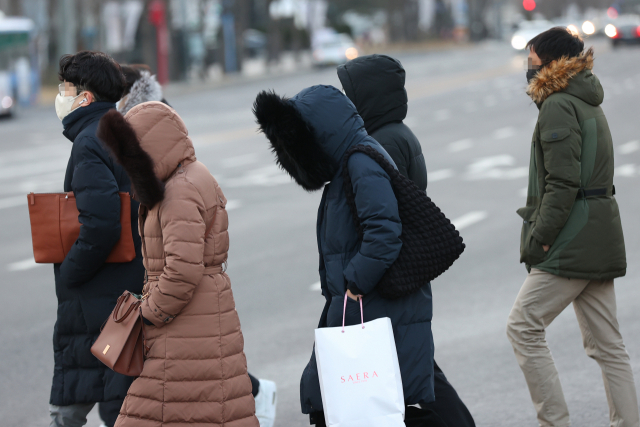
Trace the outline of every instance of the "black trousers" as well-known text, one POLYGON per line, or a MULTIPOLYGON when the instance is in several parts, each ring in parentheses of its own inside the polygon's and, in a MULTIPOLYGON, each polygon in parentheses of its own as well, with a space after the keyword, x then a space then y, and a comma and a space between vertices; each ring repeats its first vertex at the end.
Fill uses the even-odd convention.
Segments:
POLYGON ((117 401, 103 402, 98 403, 98 409, 100 417, 106 426, 113 427, 120 412, 124 400, 115 400, 117 401))
MULTIPOLYGON (((425 405, 420 409, 413 407, 406 407, 405 424, 408 427, 475 427, 475 423, 473 418, 453 387, 448 381, 446 377, 435 361, 434 364, 434 386, 436 401, 425 405)), ((323 413, 315 413, 310 415, 311 424, 315 424, 318 427, 326 427, 323 413)))
POLYGON ((440 419, 443 424, 411 424, 417 426, 438 426, 442 425, 448 427, 475 427, 475 422, 466 405, 462 401, 454 388, 448 381, 445 375, 434 360, 434 381, 435 401, 425 405, 421 405, 423 409, 433 412, 434 416, 440 419))

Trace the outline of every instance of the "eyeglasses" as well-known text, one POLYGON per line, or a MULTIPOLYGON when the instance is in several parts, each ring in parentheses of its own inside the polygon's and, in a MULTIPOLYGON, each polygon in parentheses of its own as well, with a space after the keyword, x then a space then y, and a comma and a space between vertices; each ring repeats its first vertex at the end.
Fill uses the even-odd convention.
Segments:
POLYGON ((72 83, 64 82, 58 85, 59 90, 59 94, 62 96, 76 96, 78 93, 78 88, 74 85, 72 83))

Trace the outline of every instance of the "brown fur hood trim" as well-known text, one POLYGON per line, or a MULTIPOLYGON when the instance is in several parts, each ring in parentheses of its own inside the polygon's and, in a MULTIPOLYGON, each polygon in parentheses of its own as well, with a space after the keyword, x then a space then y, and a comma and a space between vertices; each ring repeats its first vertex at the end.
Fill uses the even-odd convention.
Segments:
POLYGON ((131 181, 135 196, 143 206, 151 208, 164 198, 164 183, 158 179, 154 171, 154 162, 148 153, 143 150, 133 128, 117 110, 112 109, 103 116, 99 123, 97 134, 111 152, 116 161, 124 168, 131 181))
POLYGON ((538 104, 543 103, 551 94, 562 91, 568 87, 570 80, 585 69, 589 70, 593 69, 594 59, 594 52, 592 47, 578 56, 573 58, 563 57, 553 62, 541 69, 537 76, 531 80, 526 93, 538 104))

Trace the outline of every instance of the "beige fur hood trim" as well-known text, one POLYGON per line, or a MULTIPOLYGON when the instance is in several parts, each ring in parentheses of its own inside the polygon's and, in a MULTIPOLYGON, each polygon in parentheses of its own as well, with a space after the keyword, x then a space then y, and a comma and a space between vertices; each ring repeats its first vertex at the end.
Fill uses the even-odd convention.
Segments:
POLYGON ((570 80, 585 69, 589 70, 593 69, 594 59, 594 53, 593 48, 590 48, 575 58, 564 57, 552 62, 541 70, 536 77, 531 80, 526 93, 538 104, 543 103, 551 94, 562 91, 568 87, 570 80))

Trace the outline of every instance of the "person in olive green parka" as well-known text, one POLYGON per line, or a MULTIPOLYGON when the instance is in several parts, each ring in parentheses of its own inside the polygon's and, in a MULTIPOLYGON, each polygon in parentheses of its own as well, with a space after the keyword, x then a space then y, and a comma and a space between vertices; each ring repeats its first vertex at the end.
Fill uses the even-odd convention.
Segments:
POLYGON ((636 390, 629 356, 626 351, 617 319, 614 280, 626 274, 626 254, 621 221, 614 188, 614 162, 612 137, 601 105, 604 99, 604 89, 593 72, 594 54, 592 48, 584 52, 584 41, 563 27, 556 27, 541 34, 529 42, 528 93, 540 110, 532 141, 527 205, 517 211, 523 220, 521 240, 521 262, 525 263, 529 273, 516 299, 508 320, 507 333, 528 385, 540 426, 570 426, 570 418, 558 373, 545 338, 545 330, 569 304, 573 303, 587 355, 600 365, 610 412, 611 427, 640 427, 636 390))
POLYGON ((614 166, 612 138, 606 118, 601 107, 604 97, 604 89, 592 71, 594 60, 593 50, 589 49, 577 57, 557 61, 543 69, 529 85, 528 93, 540 110, 533 138, 527 204, 517 212, 524 220, 522 236, 521 261, 540 270, 564 277, 605 280, 618 278, 626 275, 626 257, 621 221, 613 186, 614 166), (550 246, 548 252, 543 251, 543 245, 550 246))

